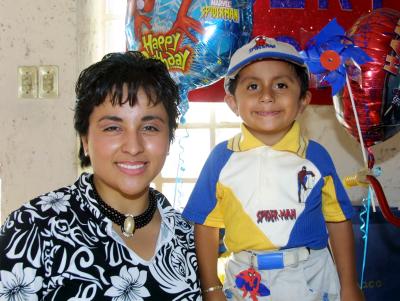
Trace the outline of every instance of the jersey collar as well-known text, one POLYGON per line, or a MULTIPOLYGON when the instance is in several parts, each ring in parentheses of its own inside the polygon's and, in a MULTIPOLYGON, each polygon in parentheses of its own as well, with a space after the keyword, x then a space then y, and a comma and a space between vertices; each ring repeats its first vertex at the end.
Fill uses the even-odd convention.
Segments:
MULTIPOLYGON (((302 136, 299 123, 296 120, 293 125, 287 134, 278 142, 270 147, 273 149, 279 151, 287 151, 295 153, 303 158, 305 155, 305 151, 308 141, 302 136)), ((242 122, 241 127, 241 132, 229 140, 228 141, 228 148, 236 152, 247 151, 259 147, 265 147, 266 145, 255 137, 250 132, 242 122)))

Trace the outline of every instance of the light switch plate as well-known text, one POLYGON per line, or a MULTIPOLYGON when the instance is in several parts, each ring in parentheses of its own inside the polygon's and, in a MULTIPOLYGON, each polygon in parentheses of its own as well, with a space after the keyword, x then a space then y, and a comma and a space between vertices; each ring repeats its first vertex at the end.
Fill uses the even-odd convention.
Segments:
POLYGON ((37 68, 34 66, 19 66, 17 70, 18 74, 18 97, 21 98, 36 98, 38 94, 37 85, 37 68))
POLYGON ((38 76, 39 86, 38 90, 39 94, 39 98, 53 98, 58 97, 58 66, 52 65, 49 65, 45 66, 39 66, 38 71, 38 76))

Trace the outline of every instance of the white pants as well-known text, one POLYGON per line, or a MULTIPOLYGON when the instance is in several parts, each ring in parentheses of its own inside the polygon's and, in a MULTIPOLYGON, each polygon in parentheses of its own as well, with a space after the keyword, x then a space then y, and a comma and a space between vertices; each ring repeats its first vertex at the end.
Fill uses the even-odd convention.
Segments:
POLYGON ((261 284, 266 287, 270 294, 267 296, 261 296, 254 292, 251 295, 248 291, 244 296, 244 291, 237 287, 235 283, 236 275, 250 267, 250 262, 240 262, 232 256, 227 262, 225 268, 225 276, 224 291, 228 301, 242 301, 246 300, 253 301, 293 301, 297 300, 302 301, 340 301, 340 285, 335 265, 327 248, 319 250, 311 250, 307 259, 285 267, 280 269, 262 270, 255 268, 261 276, 261 284))

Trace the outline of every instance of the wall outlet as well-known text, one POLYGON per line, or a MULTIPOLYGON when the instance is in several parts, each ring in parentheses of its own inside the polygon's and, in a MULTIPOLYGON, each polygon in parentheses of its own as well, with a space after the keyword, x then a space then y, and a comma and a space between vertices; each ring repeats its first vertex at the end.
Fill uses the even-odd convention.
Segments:
POLYGON ((37 86, 37 68, 34 66, 19 66, 17 70, 18 74, 18 97, 21 98, 36 98, 38 93, 37 86))
POLYGON ((39 92, 39 98, 53 98, 58 97, 58 67, 53 65, 48 65, 46 66, 39 66, 38 72, 39 84, 38 90, 39 92))

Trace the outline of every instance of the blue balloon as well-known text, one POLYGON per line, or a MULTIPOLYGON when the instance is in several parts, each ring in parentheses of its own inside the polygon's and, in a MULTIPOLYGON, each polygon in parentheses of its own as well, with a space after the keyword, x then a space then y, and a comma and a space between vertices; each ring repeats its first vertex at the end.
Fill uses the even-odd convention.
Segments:
POLYGON ((128 50, 139 50, 147 56, 157 58, 165 62, 172 76, 179 86, 182 100, 179 110, 183 116, 189 107, 187 95, 190 90, 210 85, 221 79, 224 75, 228 67, 230 58, 234 51, 249 41, 251 37, 253 21, 252 17, 253 1, 238 0, 128 0, 128 6, 125 31, 126 33, 128 50))

